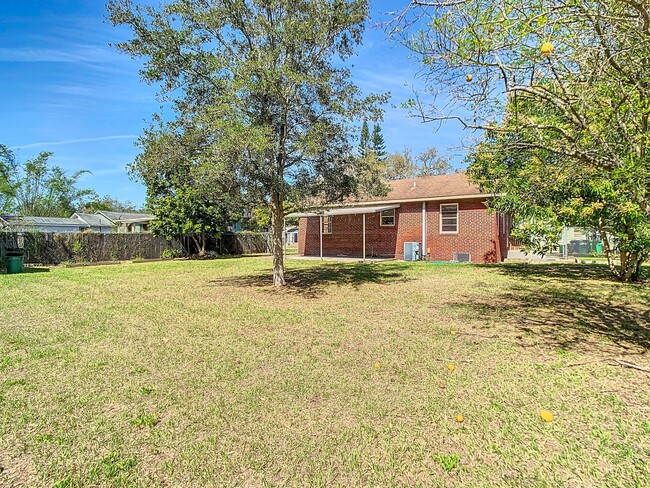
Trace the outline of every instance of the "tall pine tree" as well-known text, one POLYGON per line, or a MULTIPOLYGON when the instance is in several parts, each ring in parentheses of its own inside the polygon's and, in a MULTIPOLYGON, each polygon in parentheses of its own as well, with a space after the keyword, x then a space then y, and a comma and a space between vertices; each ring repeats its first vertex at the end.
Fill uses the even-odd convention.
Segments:
POLYGON ((370 137, 369 128, 368 124, 367 119, 364 119, 361 131, 359 147, 359 157, 366 157, 370 142, 370 137))
POLYGON ((374 153, 379 161, 383 161, 387 155, 385 143, 384 138, 381 132, 381 127, 376 123, 373 128, 372 136, 371 141, 370 148, 374 153))

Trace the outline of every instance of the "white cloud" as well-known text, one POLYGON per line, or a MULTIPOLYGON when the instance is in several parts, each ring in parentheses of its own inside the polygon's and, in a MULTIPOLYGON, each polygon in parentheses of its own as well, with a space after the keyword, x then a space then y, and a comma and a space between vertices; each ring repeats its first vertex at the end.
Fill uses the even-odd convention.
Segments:
POLYGON ((128 139, 137 139, 138 136, 134 135, 114 135, 112 136, 106 136, 90 138, 72 139, 60 141, 46 142, 40 142, 32 143, 24 145, 11 147, 14 149, 26 149, 35 148, 43 146, 45 147, 75 144, 82 143, 105 141, 113 140, 128 139))
POLYGON ((19 47, 4 47, 0 48, 0 62, 22 62, 31 63, 44 62, 67 63, 103 63, 114 62, 119 59, 122 59, 116 51, 104 46, 88 44, 78 44, 67 43, 59 48, 19 47))

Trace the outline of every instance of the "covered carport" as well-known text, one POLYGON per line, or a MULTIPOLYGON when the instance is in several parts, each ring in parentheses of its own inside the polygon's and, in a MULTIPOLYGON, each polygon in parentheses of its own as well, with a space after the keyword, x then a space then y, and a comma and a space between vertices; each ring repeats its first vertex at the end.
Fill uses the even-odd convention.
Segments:
MULTIPOLYGON (((362 215, 362 257, 364 262, 366 259, 366 215, 369 214, 379 213, 383 211, 399 208, 399 204, 388 205, 367 207, 348 207, 328 209, 320 211, 306 212, 297 212, 286 215, 285 218, 298 218, 319 217, 320 258, 323 259, 323 217, 331 217, 349 215, 362 215)), ((286 220, 284 226, 286 229, 286 220)))

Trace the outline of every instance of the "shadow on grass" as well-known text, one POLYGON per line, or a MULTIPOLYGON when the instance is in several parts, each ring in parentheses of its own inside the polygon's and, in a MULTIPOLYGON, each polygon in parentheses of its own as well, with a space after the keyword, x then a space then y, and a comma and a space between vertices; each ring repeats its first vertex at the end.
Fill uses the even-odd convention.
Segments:
MULTIPOLYGON (((546 264, 506 263, 501 264, 487 264, 480 267, 491 268, 504 275, 529 280, 542 280, 551 278, 555 280, 570 281, 591 280, 609 282, 618 282, 606 264, 568 264, 564 263, 546 264)), ((630 286, 642 284, 650 278, 650 270, 646 266, 642 270, 641 281, 630 286)))
MULTIPOLYGON (((367 264, 344 264, 336 263, 312 267, 285 270, 286 286, 277 290, 307 298, 316 298, 324 294, 328 287, 349 285, 356 287, 369 283, 378 284, 392 284, 409 280, 404 272, 409 266, 399 263, 367 264)), ((272 277, 270 272, 209 281, 211 285, 259 288, 263 287, 272 287, 272 277)))
POLYGON ((611 288, 601 286, 610 283, 616 283, 606 266, 538 265, 506 265, 493 267, 496 271, 520 280, 514 282, 516 291, 501 293, 495 291, 484 298, 460 301, 453 304, 454 308, 462 310, 470 317, 478 316, 494 323, 504 323, 508 330, 495 326, 494 332, 500 332, 505 335, 512 332, 513 324, 517 343, 530 346, 540 341, 552 347, 568 350, 593 351, 632 354, 645 354, 650 352, 650 292, 646 284, 627 285, 611 288))
MULTIPOLYGON (((47 267, 33 267, 29 266, 28 268, 27 266, 23 268, 23 272, 21 273, 16 273, 16 275, 24 274, 37 273, 43 273, 48 272, 51 270, 47 267)), ((4 275, 8 274, 5 269, 1 270, 0 269, 0 274, 4 275)))

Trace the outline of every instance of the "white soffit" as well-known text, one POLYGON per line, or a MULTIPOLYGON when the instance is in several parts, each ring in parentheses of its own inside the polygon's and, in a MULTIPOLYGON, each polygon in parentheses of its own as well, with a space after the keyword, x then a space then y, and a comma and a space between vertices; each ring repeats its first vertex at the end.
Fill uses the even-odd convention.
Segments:
POLYGON ((293 213, 286 215, 286 218, 302 218, 309 217, 332 216, 350 215, 367 214, 378 213, 382 211, 399 208, 400 204, 396 204, 392 205, 388 205, 367 207, 349 207, 326 210, 318 212, 293 213))

